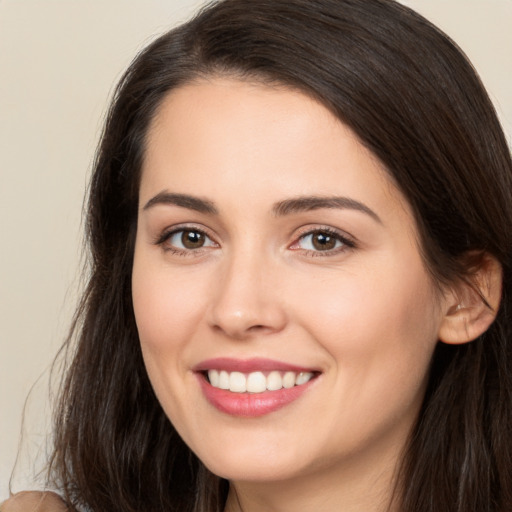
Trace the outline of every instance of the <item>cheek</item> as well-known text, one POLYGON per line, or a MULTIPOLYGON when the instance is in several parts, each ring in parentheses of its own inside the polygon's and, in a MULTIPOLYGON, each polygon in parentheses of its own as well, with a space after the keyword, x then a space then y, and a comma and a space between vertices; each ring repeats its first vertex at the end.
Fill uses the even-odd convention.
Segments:
POLYGON ((402 343, 414 345, 436 337, 438 315, 434 290, 428 276, 421 265, 410 265, 407 270, 398 268, 394 265, 383 266, 378 269, 367 268, 356 274, 348 272, 341 274, 337 279, 309 281, 306 294, 296 294, 298 308, 300 312, 297 316, 306 320, 312 328, 321 333, 320 338, 326 340, 332 340, 334 348, 340 345, 334 340, 354 340, 353 344, 362 349, 373 342, 383 349, 387 345, 402 343))
POLYGON ((186 272, 174 272, 170 266, 162 261, 162 257, 147 251, 139 251, 136 248, 132 278, 132 291, 134 312, 144 361, 149 378, 158 397, 167 414, 171 414, 179 400, 175 400, 176 393, 184 394, 183 385, 190 377, 189 367, 191 359, 188 355, 191 349, 189 341, 197 336, 197 330, 204 315, 204 307, 206 291, 203 287, 204 279, 186 272))
POLYGON ((431 357, 437 341, 439 315, 436 306, 436 295, 430 279, 421 262, 410 264, 416 260, 410 258, 407 266, 391 263, 355 275, 348 272, 337 280, 320 282, 310 287, 307 295, 298 306, 298 317, 302 318, 303 327, 311 332, 316 340, 328 352, 332 363, 337 369, 332 385, 344 390, 343 396, 339 395, 340 401, 346 408, 348 402, 354 405, 354 410, 360 410, 364 400, 376 410, 395 401, 393 407, 408 407, 422 395, 431 357))
POLYGON ((145 367, 156 395, 167 416, 173 420, 174 426, 180 430, 185 431, 181 421, 188 416, 188 405, 194 397, 189 396, 190 390, 186 385, 191 377, 189 367, 190 358, 187 354, 190 349, 189 341, 195 337, 200 318, 204 317, 203 310, 202 295, 198 283, 203 282, 191 276, 185 276, 181 273, 172 272, 170 267, 160 262, 150 254, 135 251, 132 279, 132 294, 134 311, 145 367))
POLYGON ((197 319, 201 317, 203 307, 201 299, 202 295, 200 287, 201 280, 197 279, 192 276, 174 272, 160 263, 154 263, 151 258, 137 257, 136 251, 132 279, 132 288, 134 312, 141 343, 155 351, 165 352, 168 348, 180 345, 194 329, 197 324, 197 319))

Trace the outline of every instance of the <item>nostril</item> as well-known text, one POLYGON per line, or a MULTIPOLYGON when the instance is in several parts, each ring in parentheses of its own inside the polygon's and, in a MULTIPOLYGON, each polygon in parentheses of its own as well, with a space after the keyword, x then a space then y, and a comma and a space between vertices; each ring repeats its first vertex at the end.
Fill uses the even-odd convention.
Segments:
POLYGON ((210 310, 208 324, 218 333, 222 333, 234 339, 243 339, 251 335, 263 335, 281 331, 286 323, 286 316, 280 305, 268 300, 259 299, 254 297, 250 298, 246 297, 243 301, 239 297, 227 296, 226 292, 223 300, 219 300, 213 303, 210 310))

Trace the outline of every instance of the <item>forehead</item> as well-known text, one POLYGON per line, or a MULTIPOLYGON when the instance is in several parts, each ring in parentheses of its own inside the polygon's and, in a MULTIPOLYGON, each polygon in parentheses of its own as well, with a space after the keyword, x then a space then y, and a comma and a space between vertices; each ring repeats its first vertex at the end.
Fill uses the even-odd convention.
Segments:
POLYGON ((178 88, 170 92, 159 107, 149 129, 147 141, 147 153, 153 158, 160 149, 164 138, 168 142, 186 150, 189 146, 183 147, 184 142, 190 143, 195 151, 199 149, 213 153, 236 156, 236 151, 255 157, 264 145, 267 153, 280 149, 283 156, 287 150, 296 154, 301 148, 299 143, 307 141, 316 145, 330 132, 327 128, 342 127, 338 120, 318 102, 305 94, 280 85, 271 85, 226 78, 197 81, 178 88), (313 138, 315 131, 318 136, 313 138))
POLYGON ((140 194, 142 203, 163 190, 207 196, 219 201, 237 199, 243 204, 249 199, 254 202, 278 201, 290 196, 348 194, 355 199, 371 203, 373 209, 385 210, 398 207, 408 210, 406 202, 379 161, 358 139, 354 133, 321 104, 306 94, 281 86, 273 86, 230 79, 212 79, 189 84, 172 91, 161 104, 148 132, 140 194))

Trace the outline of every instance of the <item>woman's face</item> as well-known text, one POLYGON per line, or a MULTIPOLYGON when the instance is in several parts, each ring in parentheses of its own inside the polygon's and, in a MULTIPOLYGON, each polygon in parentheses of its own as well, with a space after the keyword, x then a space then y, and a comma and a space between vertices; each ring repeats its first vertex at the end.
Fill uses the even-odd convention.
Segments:
POLYGON ((392 466, 417 415, 424 392, 427 372, 443 315, 442 304, 420 257, 415 224, 409 207, 380 164, 347 127, 319 103, 296 91, 226 79, 213 79, 178 88, 166 98, 150 128, 140 190, 140 203, 133 273, 133 303, 146 368, 161 405, 186 443, 213 472, 228 479, 251 481, 284 480, 306 475, 392 466))

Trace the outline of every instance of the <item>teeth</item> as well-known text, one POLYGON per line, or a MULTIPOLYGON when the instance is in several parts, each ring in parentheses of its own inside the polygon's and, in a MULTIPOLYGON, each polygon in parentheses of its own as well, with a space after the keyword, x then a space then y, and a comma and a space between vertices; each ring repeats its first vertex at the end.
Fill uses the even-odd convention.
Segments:
POLYGON ((219 382, 218 387, 221 389, 229 389, 230 385, 230 380, 228 372, 224 371, 221 371, 219 375, 219 382))
POLYGON ((307 372, 302 372, 297 375, 295 382, 296 385, 301 385, 306 383, 311 379, 312 375, 311 373, 307 372))
POLYGON ((208 377, 210 382, 213 387, 219 388, 220 380, 219 372, 215 370, 210 370, 208 373, 208 377))
POLYGON ((261 372, 253 372, 248 375, 246 381, 247 379, 247 391, 251 393, 259 393, 267 390, 267 381, 265 375, 261 372))
POLYGON ((280 389, 283 387, 282 382, 282 378, 280 372, 276 371, 271 371, 267 377, 266 389, 271 391, 280 389))
POLYGON ((275 391, 283 388, 288 389, 298 385, 302 385, 308 382, 313 376, 313 372, 302 372, 298 373, 289 371, 282 373, 278 371, 271 371, 267 376, 262 372, 258 371, 247 374, 239 372, 228 372, 224 370, 219 371, 213 369, 208 371, 208 377, 210 384, 214 387, 227 390, 238 393, 260 393, 267 390, 271 391, 275 391))
POLYGON ((283 387, 287 389, 294 387, 296 378, 296 376, 294 372, 286 372, 282 379, 283 387))
POLYGON ((229 390, 233 392, 242 393, 247 392, 247 380, 244 374, 239 372, 231 372, 229 379, 229 390))

